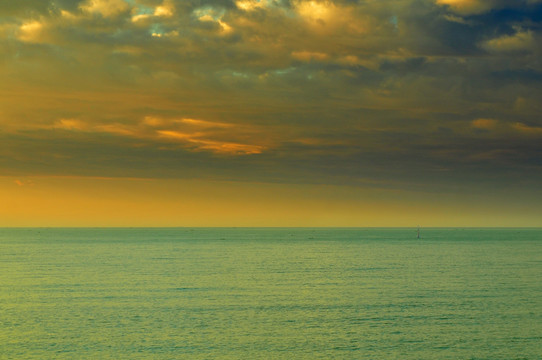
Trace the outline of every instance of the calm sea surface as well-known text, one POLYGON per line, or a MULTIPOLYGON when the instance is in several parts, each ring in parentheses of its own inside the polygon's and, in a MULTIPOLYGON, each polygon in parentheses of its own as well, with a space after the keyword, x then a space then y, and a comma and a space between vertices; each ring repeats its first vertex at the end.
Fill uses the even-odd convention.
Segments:
POLYGON ((542 359, 542 229, 422 229, 422 239, 417 240, 415 229, 231 229, 203 228, 155 229, 0 229, 0 359, 492 359, 542 359))

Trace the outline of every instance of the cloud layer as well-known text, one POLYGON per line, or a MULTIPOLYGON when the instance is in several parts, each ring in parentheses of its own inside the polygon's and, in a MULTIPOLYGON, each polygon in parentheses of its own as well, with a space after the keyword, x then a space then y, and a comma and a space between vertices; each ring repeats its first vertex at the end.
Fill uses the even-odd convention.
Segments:
POLYGON ((4 175, 66 175, 198 178, 304 183, 326 183, 424 189, 428 191, 455 191, 462 186, 498 187, 515 184, 537 189, 542 171, 542 127, 540 99, 542 95, 542 1, 414 0, 359 1, 276 0, 200 1, 152 0, 25 0, 0 3, 0 169, 4 175))

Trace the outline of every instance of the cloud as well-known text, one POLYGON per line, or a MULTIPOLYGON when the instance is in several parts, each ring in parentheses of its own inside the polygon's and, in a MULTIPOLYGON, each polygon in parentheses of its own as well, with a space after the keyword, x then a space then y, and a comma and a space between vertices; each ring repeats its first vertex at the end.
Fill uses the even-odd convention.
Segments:
POLYGON ((85 12, 93 14, 98 14, 104 17, 113 17, 125 12, 129 10, 129 6, 127 2, 123 0, 88 0, 80 5, 80 9, 85 12))
POLYGON ((157 134, 166 139, 172 139, 188 145, 192 145, 195 150, 209 150, 213 152, 221 154, 238 155, 260 154, 264 148, 263 146, 237 143, 231 142, 212 140, 207 140, 203 138, 204 134, 202 133, 184 133, 179 131, 167 130, 157 130, 157 134))
POLYGON ((90 126, 88 124, 83 121, 76 119, 61 119, 59 120, 53 124, 53 128, 58 129, 70 130, 79 131, 85 131, 89 130, 90 126))
POLYGON ((149 20, 163 18, 169 18, 173 16, 175 12, 175 8, 174 3, 170 0, 166 0, 160 5, 155 7, 154 9, 145 7, 141 8, 135 7, 132 10, 132 14, 131 21, 135 23, 139 22, 143 22, 149 20))
POLYGON ((258 9, 262 9, 270 5, 268 0, 239 0, 235 2, 235 3, 238 8, 245 11, 253 11, 258 9))
POLYGON ((204 23, 208 23, 215 24, 217 29, 220 30, 217 32, 223 35, 233 32, 233 27, 225 21, 223 20, 224 16, 224 12, 210 7, 202 7, 194 10, 194 14, 199 21, 204 23))
POLYGON ((347 34, 360 34, 368 32, 371 26, 369 18, 362 13, 354 6, 343 4, 340 2, 312 0, 298 0, 293 2, 293 6, 297 14, 311 30, 318 34, 340 33, 344 32, 347 34))
MULTIPOLYGON (((432 169, 446 168, 460 179, 477 157, 467 154, 490 154, 492 165, 486 174, 518 173, 534 167, 533 154, 539 154, 538 136, 542 73, 539 56, 541 2, 418 0, 360 1, 329 0, 259 1, 163 1, 159 0, 105 1, 54 1, 24 0, 0 3, 0 126, 3 146, 0 150, 0 168, 16 173, 26 166, 68 172, 79 167, 80 171, 102 175, 132 172, 182 175, 183 169, 202 167, 209 173, 241 179, 248 176, 258 181, 332 181, 357 184, 359 179, 411 183, 420 180, 420 170, 430 178, 432 169), (92 157, 93 166, 82 168, 82 163, 92 157), (133 168, 122 167, 125 159, 133 168), (517 160, 509 164, 512 152, 517 160)), ((447 185, 453 180, 438 178, 447 185)))
POLYGON ((170 17, 174 15, 175 9, 172 1, 165 0, 162 5, 160 5, 156 7, 154 12, 154 16, 163 17, 170 17))
POLYGON ((117 123, 103 124, 95 124, 76 119, 61 119, 53 124, 51 128, 73 131, 92 133, 106 133, 129 138, 150 140, 156 142, 158 147, 167 144, 174 144, 191 151, 209 151, 217 154, 234 155, 240 155, 261 154, 267 147, 263 145, 238 142, 231 140, 237 138, 245 138, 244 133, 253 133, 254 131, 244 126, 238 126, 228 123, 187 118, 177 119, 165 119, 147 115, 141 122, 133 124, 121 124, 117 123))
POLYGON ((291 56, 298 60, 306 62, 310 62, 312 60, 323 61, 329 59, 329 55, 321 52, 299 51, 294 51, 291 56))
POLYGON ((448 6, 451 10, 459 14, 466 15, 479 14, 487 11, 491 9, 496 3, 492 0, 436 0, 436 4, 448 6))
POLYGON ((37 20, 27 22, 23 23, 19 28, 19 30, 17 38, 22 41, 32 43, 37 43, 41 42, 45 40, 44 38, 46 33, 45 24, 37 20))
POLYGON ((515 52, 519 51, 532 50, 535 44, 536 44, 533 35, 532 31, 526 30, 528 31, 518 30, 515 34, 511 35, 506 35, 496 38, 489 40, 482 44, 482 47, 489 51, 494 52, 515 52))
POLYGON ((495 128, 498 122, 494 119, 480 118, 472 121, 471 126, 477 129, 479 129, 490 130, 495 128))
POLYGON ((19 180, 21 179, 15 179, 14 182, 17 186, 21 187, 26 186, 34 186, 35 184, 33 180, 27 179, 19 180))
POLYGON ((222 122, 208 121, 204 120, 187 118, 184 118, 179 120, 175 120, 176 123, 180 123, 192 125, 197 127, 208 128, 230 128, 234 126, 233 124, 224 123, 222 122))
POLYGON ((531 126, 518 122, 512 125, 515 130, 521 133, 529 135, 540 136, 542 135, 542 126, 531 126))

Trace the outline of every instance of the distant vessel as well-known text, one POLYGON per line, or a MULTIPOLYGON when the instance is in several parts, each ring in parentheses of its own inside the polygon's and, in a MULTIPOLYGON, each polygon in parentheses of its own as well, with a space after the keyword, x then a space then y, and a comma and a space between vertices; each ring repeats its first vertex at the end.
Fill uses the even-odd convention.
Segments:
POLYGON ((417 233, 417 239, 420 239, 420 228, 418 224, 417 233))

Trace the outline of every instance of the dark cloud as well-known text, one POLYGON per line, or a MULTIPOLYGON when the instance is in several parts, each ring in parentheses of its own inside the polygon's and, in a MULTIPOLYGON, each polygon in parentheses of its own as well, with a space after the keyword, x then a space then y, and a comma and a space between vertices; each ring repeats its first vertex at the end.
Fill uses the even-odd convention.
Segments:
POLYGON ((4 1, 0 2, 0 19, 5 16, 29 16, 46 13, 52 4, 48 1, 24 0, 19 0, 15 1, 4 1))

